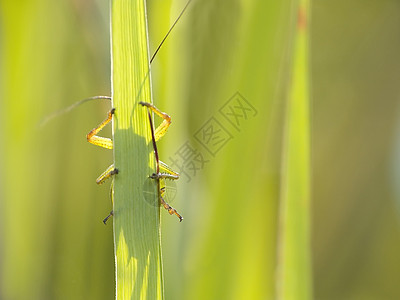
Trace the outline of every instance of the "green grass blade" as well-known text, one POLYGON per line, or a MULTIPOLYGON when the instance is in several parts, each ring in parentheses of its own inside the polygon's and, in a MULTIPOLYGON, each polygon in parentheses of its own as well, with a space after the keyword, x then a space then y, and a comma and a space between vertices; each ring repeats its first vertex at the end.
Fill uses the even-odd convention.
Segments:
POLYGON ((285 126, 285 143, 284 147, 282 189, 280 215, 280 237, 277 285, 278 283, 277 295, 279 299, 312 299, 310 235, 310 118, 309 114, 310 104, 308 88, 309 84, 308 57, 308 31, 307 26, 308 18, 308 0, 301 0, 298 5, 297 24, 296 34, 294 40, 294 49, 292 77, 287 107, 285 126))
POLYGON ((113 66, 112 77, 113 82, 112 89, 113 105, 116 109, 114 120, 114 157, 115 165, 119 172, 115 179, 114 186, 114 240, 116 259, 116 299, 163 299, 162 269, 160 241, 160 212, 158 201, 156 183, 147 177, 154 172, 155 161, 151 141, 149 122, 146 109, 137 103, 141 101, 151 102, 151 84, 149 67, 146 10, 144 0, 112 0, 112 62, 113 66))

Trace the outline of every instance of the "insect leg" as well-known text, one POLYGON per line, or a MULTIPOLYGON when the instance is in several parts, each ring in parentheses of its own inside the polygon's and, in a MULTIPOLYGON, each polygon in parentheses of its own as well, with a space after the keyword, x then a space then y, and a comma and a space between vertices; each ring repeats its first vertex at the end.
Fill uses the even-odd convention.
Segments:
MULTIPOLYGON (((110 188, 110 198, 113 206, 113 202, 114 188, 114 181, 112 181, 110 188)), ((114 215, 114 211, 112 209, 111 211, 107 217, 103 219, 103 223, 106 225, 107 222, 110 217, 114 215)))
POLYGON ((183 219, 183 218, 177 211, 166 202, 162 196, 165 192, 165 188, 162 188, 160 194, 160 199, 161 203, 163 206, 168 212, 171 215, 175 214, 179 219, 181 223, 183 219))
POLYGON ((87 135, 87 141, 93 144, 104 148, 111 149, 113 148, 113 143, 111 139, 110 138, 100 137, 96 135, 96 134, 104 128, 112 119, 112 117, 115 111, 115 109, 114 108, 109 111, 107 119, 106 119, 100 124, 95 128, 90 131, 87 135))
POLYGON ((161 188, 160 185, 160 179, 164 178, 175 179, 179 179, 179 174, 175 172, 164 163, 161 162, 158 157, 158 152, 157 148, 156 141, 157 140, 164 135, 168 127, 171 122, 171 118, 166 114, 160 111, 151 104, 144 102, 140 102, 140 104, 147 107, 160 116, 164 119, 163 123, 157 128, 156 133, 157 131, 159 135, 158 139, 153 129, 153 125, 150 112, 148 111, 150 125, 152 137, 154 152, 156 160, 157 165, 157 169, 156 173, 152 174, 149 178, 155 179, 157 183, 160 201, 164 208, 168 211, 170 215, 175 214, 179 218, 180 222, 183 220, 183 217, 172 207, 166 202, 162 196, 165 192, 165 187, 161 188), (167 172, 168 173, 161 173, 160 168, 167 172), (165 123, 167 125, 162 125, 165 123))
POLYGON ((165 178, 172 179, 179 179, 180 176, 179 173, 176 172, 171 169, 168 165, 161 161, 159 161, 160 170, 165 172, 161 172, 159 173, 165 174, 169 174, 170 176, 165 178))
POLYGON ((114 164, 113 164, 107 168, 96 180, 97 185, 98 184, 102 184, 106 180, 112 176, 116 174, 118 174, 118 169, 115 168, 114 164))
POLYGON ((106 225, 107 222, 110 217, 114 215, 113 210, 112 210, 107 217, 103 219, 103 223, 106 225))
POLYGON ((166 179, 175 180, 179 179, 180 175, 176 172, 172 170, 169 166, 161 161, 159 161, 159 166, 161 171, 158 174, 154 173, 150 176, 150 178, 155 179, 166 179))
POLYGON ((155 137, 155 141, 157 141, 162 137, 164 136, 167 130, 171 123, 171 117, 167 114, 166 113, 161 111, 152 104, 150 103, 144 102, 140 102, 140 104, 147 107, 151 110, 156 114, 162 118, 163 118, 163 122, 159 125, 155 131, 154 135, 155 137))
MULTIPOLYGON (((90 131, 87 135, 87 140, 91 143, 98 146, 109 149, 113 149, 113 142, 110 138, 100 137, 96 135, 99 132, 109 123, 112 121, 113 115, 115 111, 115 108, 112 108, 109 112, 107 118, 95 128, 90 131)), ((118 173, 118 169, 115 168, 114 164, 113 164, 107 168, 96 180, 96 184, 102 184, 106 180, 112 176, 118 173)), ((102 221, 105 225, 107 221, 113 214, 113 209, 108 216, 102 221)), ((113 184, 111 187, 111 200, 112 198, 113 184)))

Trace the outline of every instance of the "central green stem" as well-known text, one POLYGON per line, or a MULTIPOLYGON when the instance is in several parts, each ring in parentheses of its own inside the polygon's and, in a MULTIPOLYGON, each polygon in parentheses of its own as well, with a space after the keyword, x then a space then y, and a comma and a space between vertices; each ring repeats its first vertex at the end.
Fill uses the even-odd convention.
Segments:
POLYGON ((146 109, 137 103, 141 101, 151 102, 151 80, 149 66, 146 9, 144 0, 112 0, 111 24, 112 32, 112 95, 115 112, 113 124, 114 156, 114 163, 119 172, 114 181, 114 239, 116 266, 116 299, 163 299, 163 291, 160 234, 160 210, 158 200, 157 183, 148 177, 155 172, 155 162, 150 130, 146 109))

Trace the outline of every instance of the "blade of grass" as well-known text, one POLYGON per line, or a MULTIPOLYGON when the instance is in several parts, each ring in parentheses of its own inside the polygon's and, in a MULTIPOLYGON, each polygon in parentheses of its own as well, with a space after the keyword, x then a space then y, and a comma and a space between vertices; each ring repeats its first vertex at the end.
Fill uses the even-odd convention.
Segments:
POLYGON ((308 37, 309 33, 307 29, 309 0, 300 0, 298 4, 297 27, 294 42, 294 46, 292 78, 287 107, 285 126, 285 140, 283 162, 283 171, 280 216, 280 228, 278 260, 277 295, 279 299, 312 299, 310 237, 310 143, 309 100, 308 77, 308 37))
POLYGON ((111 11, 112 57, 112 90, 113 106, 116 110, 113 123, 114 155, 115 166, 119 171, 114 183, 114 240, 116 267, 116 299, 163 299, 162 267, 160 237, 160 213, 156 185, 148 176, 153 173, 155 164, 148 120, 146 110, 137 103, 141 101, 151 102, 151 84, 149 67, 146 11, 145 0, 113 0, 111 11), (148 193, 145 200, 142 192, 145 186, 148 193))

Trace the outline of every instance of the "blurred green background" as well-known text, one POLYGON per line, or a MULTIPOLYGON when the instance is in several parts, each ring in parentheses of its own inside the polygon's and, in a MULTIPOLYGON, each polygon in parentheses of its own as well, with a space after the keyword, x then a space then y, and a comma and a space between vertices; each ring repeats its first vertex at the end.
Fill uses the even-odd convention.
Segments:
MULTIPOLYGON (((162 160, 170 164, 186 141, 207 160, 200 171, 184 173, 177 183, 177 195, 169 200, 186 219, 181 224, 162 210, 163 251, 166 299, 274 299, 282 151, 282 136, 294 25, 294 1, 246 1, 196 0, 191 6, 161 50, 152 66, 153 98, 156 105, 173 117, 173 125, 159 145, 162 160), (233 137, 213 157, 195 138, 196 134, 213 116, 233 137), (231 125, 219 111, 237 91, 257 110, 257 115, 241 120, 238 129, 231 125)), ((98 187, 93 180, 112 162, 112 152, 87 144, 85 134, 105 118, 109 104, 105 99, 88 103, 41 126, 40 121, 52 113, 90 95, 110 95, 109 2, 97 0, 0 0, 0 7, 0 270, 0 299, 112 299, 114 295, 114 263, 111 222, 105 227, 101 221, 110 211, 109 184, 98 187)), ((399 223, 400 201, 400 87, 397 83, 400 73, 400 2, 396 0, 313 1, 311 7, 312 177, 312 241, 313 293, 315 299, 400 299, 400 231, 399 223)), ((157 46, 186 1, 149 0, 147 4, 151 54, 157 46)))

